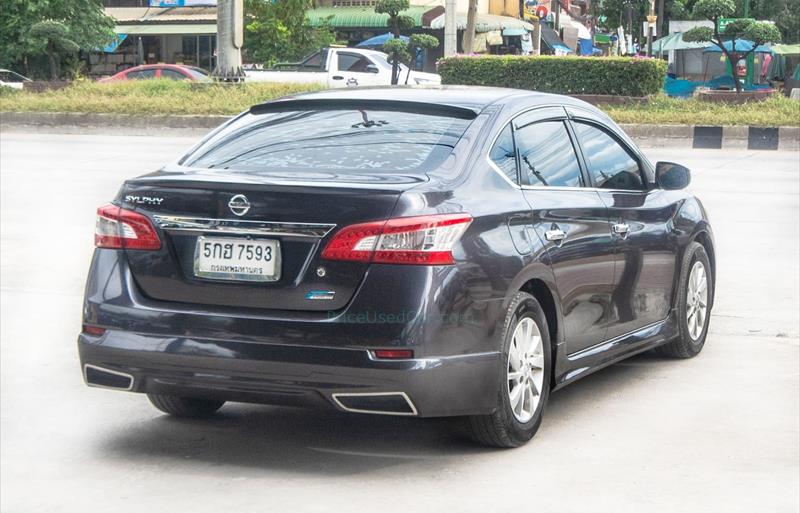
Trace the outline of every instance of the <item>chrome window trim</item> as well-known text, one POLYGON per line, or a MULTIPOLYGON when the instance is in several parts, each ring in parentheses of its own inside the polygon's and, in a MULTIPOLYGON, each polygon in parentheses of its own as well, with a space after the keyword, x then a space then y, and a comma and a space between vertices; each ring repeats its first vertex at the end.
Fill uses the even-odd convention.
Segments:
POLYGON ((154 215, 153 219, 156 225, 163 230, 171 231, 194 232, 247 235, 266 235, 311 238, 325 238, 336 226, 335 224, 315 223, 298 223, 255 221, 249 221, 234 219, 222 219, 191 217, 154 215))
MULTIPOLYGON (((643 189, 639 190, 627 189, 608 189, 593 187, 537 186, 521 185, 509 179, 501 169, 494 162, 490 157, 491 150, 507 125, 513 123, 514 118, 526 114, 531 111, 543 108, 562 107, 565 111, 565 119, 571 120, 574 118, 567 108, 573 107, 591 113, 592 111, 579 107, 557 104, 545 104, 536 106, 513 115, 509 120, 495 135, 485 154, 485 159, 491 168, 495 172, 510 185, 515 188, 521 190, 557 190, 565 191, 588 190, 600 192, 641 193, 646 194, 656 189, 643 189)), ((641 169, 642 161, 640 152, 634 151, 639 158, 639 164, 641 169)), ((625 146, 629 151, 633 151, 625 142, 625 146)), ((588 119, 586 121, 592 121, 596 124, 599 121, 588 119)))

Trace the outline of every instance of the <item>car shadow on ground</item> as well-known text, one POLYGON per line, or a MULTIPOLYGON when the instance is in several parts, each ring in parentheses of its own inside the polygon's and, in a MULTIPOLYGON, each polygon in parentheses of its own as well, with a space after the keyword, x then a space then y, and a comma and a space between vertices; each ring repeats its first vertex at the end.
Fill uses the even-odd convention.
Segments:
MULTIPOLYGON (((415 462, 435 466, 447 459, 494 451, 477 445, 467 439, 458 419, 420 419, 386 416, 350 414, 336 412, 242 404, 228 404, 214 418, 201 420, 179 419, 158 415, 127 430, 104 437, 98 450, 107 458, 122 458, 144 464, 153 464, 166 460, 278 470, 286 472, 338 475, 356 474, 415 462)), ((586 404, 586 394, 596 397, 612 394, 624 394, 627 385, 632 386, 658 366, 677 362, 647 352, 595 373, 553 394, 540 431, 557 430, 559 426, 574 421, 586 404)))

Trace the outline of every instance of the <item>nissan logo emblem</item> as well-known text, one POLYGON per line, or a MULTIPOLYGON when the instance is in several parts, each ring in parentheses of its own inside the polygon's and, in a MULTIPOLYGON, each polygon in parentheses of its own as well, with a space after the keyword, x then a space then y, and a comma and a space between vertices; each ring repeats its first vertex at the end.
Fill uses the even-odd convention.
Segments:
POLYGON ((251 205, 246 196, 239 194, 232 197, 228 203, 228 207, 230 208, 231 212, 237 216, 244 216, 250 209, 251 205))

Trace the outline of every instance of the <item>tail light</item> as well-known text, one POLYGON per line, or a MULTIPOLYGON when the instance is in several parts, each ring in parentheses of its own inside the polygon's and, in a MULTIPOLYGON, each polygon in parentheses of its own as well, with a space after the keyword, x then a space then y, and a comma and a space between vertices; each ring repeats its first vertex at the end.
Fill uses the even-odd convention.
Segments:
POLYGON ((98 208, 95 232, 95 246, 99 248, 156 250, 161 247, 160 240, 153 226, 148 218, 141 214, 121 208, 111 204, 98 208))
POLYGON ((452 249, 473 219, 469 214, 461 213, 398 218, 347 226, 339 231, 322 251, 322 258, 330 260, 340 260, 383 263, 427 265, 448 265, 454 263, 452 249))

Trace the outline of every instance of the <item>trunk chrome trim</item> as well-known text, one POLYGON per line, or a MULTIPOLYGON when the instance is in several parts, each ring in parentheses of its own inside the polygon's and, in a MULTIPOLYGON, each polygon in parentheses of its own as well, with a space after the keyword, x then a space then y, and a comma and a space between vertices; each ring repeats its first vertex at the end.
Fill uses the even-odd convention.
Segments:
POLYGON ((155 215, 153 219, 156 225, 163 230, 201 233, 218 233, 248 235, 278 235, 294 237, 315 238, 322 238, 329 234, 336 226, 335 224, 311 223, 295 223, 239 220, 233 219, 221 219, 155 215))
POLYGON ((371 392, 369 393, 333 393, 331 396, 336 405, 346 412, 374 414, 401 416, 418 416, 418 411, 408 395, 404 392, 371 392), (341 397, 363 397, 366 396, 378 397, 395 396, 399 396, 405 400, 411 411, 409 412, 397 412, 378 410, 373 410, 350 408, 344 405, 339 399, 341 397))

